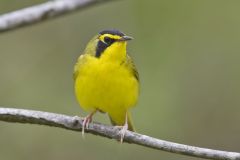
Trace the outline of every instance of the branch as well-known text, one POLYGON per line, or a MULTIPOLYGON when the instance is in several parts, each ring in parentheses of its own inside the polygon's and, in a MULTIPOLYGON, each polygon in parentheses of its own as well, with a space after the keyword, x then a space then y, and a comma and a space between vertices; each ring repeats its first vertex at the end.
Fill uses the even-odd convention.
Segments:
MULTIPOLYGON (((0 32, 4 32, 40 22, 49 19, 53 18, 78 10, 103 2, 110 1, 108 0, 57 0, 53 1, 50 1, 42 4, 5 14, 0 16, 0 32)), ((144 135, 128 131, 127 131, 124 138, 124 142, 132 143, 140 145, 147 147, 170 152, 175 153, 197 157, 220 160, 240 160, 240 153, 215 150, 204 148, 197 147, 181 144, 171 142, 158 139, 144 135)), ((82 127, 82 122, 80 118, 59 114, 37 111, 28 110, 20 109, 0 108, 0 120, 8 122, 16 122, 23 123, 38 124, 56 127, 63 128, 76 131, 81 131, 82 127)), ((86 131, 88 133, 114 139, 119 139, 120 135, 119 130, 113 127, 97 123, 91 123, 86 131)))
POLYGON ((103 2, 109 1, 111 0, 53 0, 55 1, 50 1, 42 4, 26 8, 15 11, 1 15, 0 16, 0 33, 3 32, 19 28, 25 26, 35 24, 42 21, 60 16, 74 11, 83 9, 89 6, 91 6, 95 4, 99 4, 103 2))
MULTIPOLYGON (((152 137, 129 131, 127 131, 124 138, 124 142, 132 143, 140 145, 147 147, 165 151, 175 153, 196 157, 219 160, 240 160, 240 153, 223 151, 197 147, 176 143, 158 139, 152 137)), ((0 108, 0 121, 24 123, 38 124, 56 127, 68 129, 68 130, 81 131, 82 127, 82 120, 78 117, 73 117, 61 114, 52 113, 39 111, 28 110, 22 109, 4 108, 0 108)), ((119 130, 115 127, 105 125, 97 123, 91 123, 86 131, 88 133, 105 137, 113 139, 119 139, 120 135, 119 130)))

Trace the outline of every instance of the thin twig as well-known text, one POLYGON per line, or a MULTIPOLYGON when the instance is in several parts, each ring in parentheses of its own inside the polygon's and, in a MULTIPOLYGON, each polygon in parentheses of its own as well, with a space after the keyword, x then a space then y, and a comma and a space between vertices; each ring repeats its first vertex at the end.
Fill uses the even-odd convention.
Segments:
MULTIPOLYGON (((240 160, 240 153, 223 151, 210 149, 191 146, 167 141, 158 139, 148 136, 133 132, 127 131, 124 138, 124 142, 132 143, 140 145, 147 147, 165 151, 175 153, 196 157, 219 160, 240 160)), ((39 111, 28 110, 22 109, 4 108, 0 108, 0 121, 25 123, 38 124, 56 127, 63 128, 76 131, 81 131, 82 127, 82 120, 78 117, 73 117, 61 114, 52 113, 39 111)), ((119 140, 120 136, 119 130, 115 127, 105 125, 97 123, 91 123, 86 131, 88 133, 105 137, 119 140)))
POLYGON ((0 16, 0 33, 3 32, 19 28, 25 26, 30 25, 49 19, 57 17, 64 14, 71 13, 74 11, 83 9, 89 6, 102 3, 102 2, 111 1, 109 0, 52 0, 54 1, 49 1, 39 5, 33 6, 15 11, 1 15, 0 16))

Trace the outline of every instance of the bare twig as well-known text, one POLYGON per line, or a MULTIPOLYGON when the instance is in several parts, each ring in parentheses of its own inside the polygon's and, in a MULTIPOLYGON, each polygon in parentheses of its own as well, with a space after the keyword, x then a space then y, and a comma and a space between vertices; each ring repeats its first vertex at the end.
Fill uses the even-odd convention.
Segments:
MULTIPOLYGON (((223 160, 240 160, 240 153, 223 151, 210 149, 191 146, 167 141, 158 139, 137 133, 127 131, 124 138, 124 142, 132 143, 155 149, 181 154, 195 157, 199 157, 208 159, 223 160)), ((75 117, 60 114, 29 110, 22 109, 4 108, 0 108, 0 121, 14 122, 25 123, 38 124, 57 127, 77 131, 81 131, 82 127, 82 122, 80 118, 75 116, 75 117)), ((116 127, 113 127, 97 123, 91 123, 86 131, 88 133, 114 139, 119 139, 120 136, 119 131, 116 127)))
POLYGON ((65 14, 70 13, 77 10, 80 10, 89 6, 103 2, 109 1, 111 0, 53 0, 55 1, 50 1, 39 5, 33 6, 26 8, 1 15, 0 16, 0 33, 3 32, 19 28, 25 26, 37 23, 38 22, 53 18, 65 14))

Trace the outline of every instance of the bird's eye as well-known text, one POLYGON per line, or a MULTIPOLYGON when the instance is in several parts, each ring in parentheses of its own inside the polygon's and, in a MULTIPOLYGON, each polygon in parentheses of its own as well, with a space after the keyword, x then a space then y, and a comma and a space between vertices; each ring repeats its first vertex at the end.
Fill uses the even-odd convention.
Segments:
POLYGON ((110 45, 110 43, 111 45, 114 41, 115 40, 109 37, 104 37, 104 42, 110 45))

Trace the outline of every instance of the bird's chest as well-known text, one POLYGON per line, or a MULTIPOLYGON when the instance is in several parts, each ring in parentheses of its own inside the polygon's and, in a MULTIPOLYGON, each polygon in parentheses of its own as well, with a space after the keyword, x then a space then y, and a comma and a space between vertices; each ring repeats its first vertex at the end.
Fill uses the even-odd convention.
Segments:
POLYGON ((118 106, 124 106, 129 103, 129 95, 127 95, 128 91, 132 90, 132 83, 131 81, 132 77, 129 72, 125 67, 120 64, 116 63, 91 63, 86 65, 82 68, 80 70, 79 76, 76 81, 76 90, 79 100, 83 107, 93 106, 107 113, 109 109, 118 106))
POLYGON ((100 110, 105 112, 109 112, 116 108, 123 109, 132 106, 136 103, 138 92, 138 87, 137 82, 134 77, 131 73, 129 69, 120 63, 101 63, 89 62, 89 64, 85 64, 83 68, 79 68, 79 75, 76 80, 75 84, 75 88, 76 94, 81 106, 87 110, 94 109, 91 107, 95 107, 100 110))
POLYGON ((119 85, 121 86, 119 87, 124 87, 125 82, 126 84, 126 79, 131 75, 125 66, 120 64, 121 63, 114 63, 108 62, 110 63, 105 63, 97 62, 99 63, 86 65, 86 68, 81 71, 80 75, 87 81, 92 84, 92 87, 96 90, 102 90, 104 89, 110 91, 112 86, 113 87, 115 88, 119 85))

